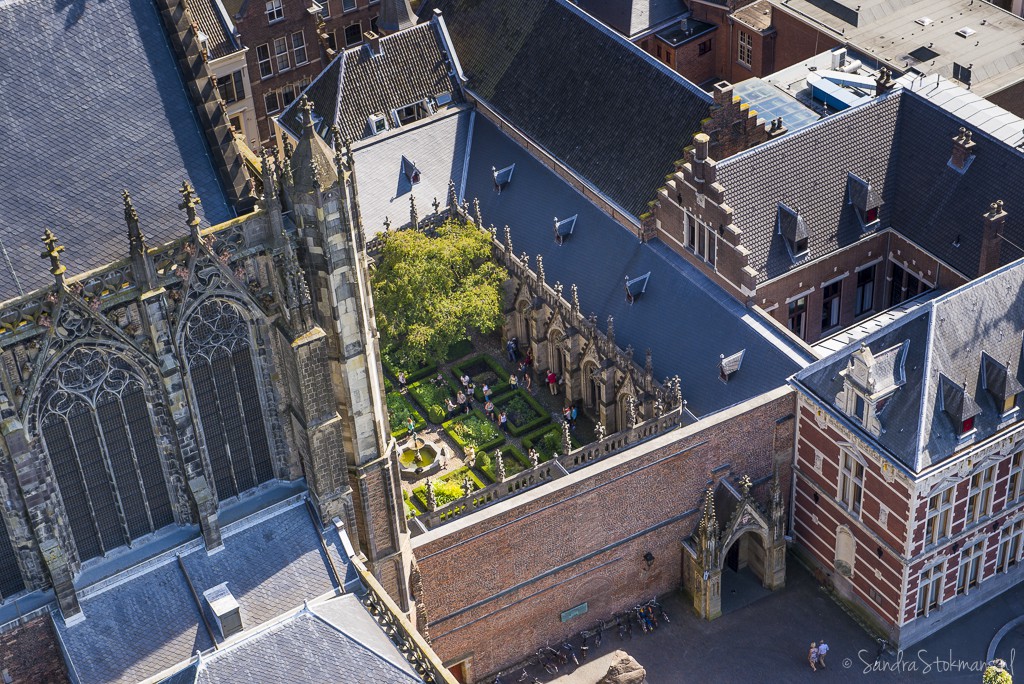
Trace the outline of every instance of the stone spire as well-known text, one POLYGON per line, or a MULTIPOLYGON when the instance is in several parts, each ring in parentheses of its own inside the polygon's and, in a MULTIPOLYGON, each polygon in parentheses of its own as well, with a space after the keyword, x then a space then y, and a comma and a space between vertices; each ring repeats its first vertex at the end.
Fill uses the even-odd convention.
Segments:
POLYGON ((145 236, 142 232, 139 225, 139 219, 127 189, 123 193, 124 215, 128 230, 129 251, 133 275, 137 283, 146 290, 150 288, 155 280, 155 274, 152 261, 149 256, 145 236))
POLYGON ((416 17, 411 8, 409 0, 382 0, 377 23, 378 29, 381 34, 386 36, 411 27, 416 24, 416 17))
POLYGON ((410 193, 410 222, 412 230, 417 230, 419 227, 419 221, 418 212, 414 195, 410 193))
POLYGON ((536 271, 538 283, 542 285, 545 283, 545 271, 543 263, 543 258, 541 254, 538 254, 536 258, 536 271))
POLYGON ((506 253, 510 255, 513 253, 513 243, 512 243, 510 227, 507 224, 504 228, 505 246, 506 253))
POLYGON ((62 290, 66 289, 64 275, 67 268, 60 263, 60 255, 65 249, 62 245, 58 245, 56 237, 49 229, 46 229, 42 240, 45 246, 44 250, 41 254, 42 259, 49 258, 51 267, 50 272, 54 276, 57 289, 62 290))
POLYGON ((785 533, 785 521, 786 515, 781 486, 779 468, 776 466, 773 473, 773 477, 770 490, 770 500, 772 527, 773 536, 776 541, 781 540, 785 533))
POLYGON ((714 562, 718 542, 719 530, 714 501, 714 493, 713 484, 709 484, 705 491, 703 513, 698 528, 697 534, 701 549, 702 557, 702 565, 705 570, 710 569, 714 562))
POLYGON ((501 449, 496 449, 493 456, 495 461, 495 472, 499 483, 500 482, 504 482, 506 478, 506 471, 504 463, 504 458, 501 449))
POLYGON ((295 189, 299 192, 323 191, 335 184, 338 180, 338 173, 333 161, 334 151, 316 132, 313 119, 313 104, 304 94, 300 102, 299 107, 302 113, 303 126, 301 135, 290 160, 295 189))
MULTIPOLYGON (((571 287, 571 310, 574 318, 580 314, 580 305, 577 286, 574 282, 571 287)), ((575 324, 575 320, 573 320, 573 324, 575 324)))
POLYGON ((456 213, 458 205, 458 200, 456 187, 453 180, 449 180, 448 187, 448 206, 450 217, 454 218, 454 214, 456 213))
POLYGON ((195 194, 191 185, 185 179, 179 192, 182 197, 182 201, 179 205, 179 209, 185 210, 187 219, 186 223, 189 227, 191 235, 198 240, 199 234, 199 227, 200 221, 197 214, 197 205, 201 204, 201 199, 195 194))

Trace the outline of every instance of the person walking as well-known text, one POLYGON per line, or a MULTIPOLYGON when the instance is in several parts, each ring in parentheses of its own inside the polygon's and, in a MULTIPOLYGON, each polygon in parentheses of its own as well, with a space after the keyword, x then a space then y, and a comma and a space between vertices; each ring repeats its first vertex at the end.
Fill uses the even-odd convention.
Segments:
POLYGON ((812 670, 812 671, 816 671, 817 667, 816 665, 819 655, 819 651, 815 642, 811 642, 810 649, 808 655, 808 661, 812 670))
POLYGON ((509 362, 514 363, 517 359, 517 353, 518 341, 516 337, 513 337, 508 340, 506 347, 509 362))
POLYGON ((558 395, 558 390, 557 386, 558 380, 557 376, 553 370, 549 370, 547 377, 547 381, 549 389, 551 395, 558 395))
POLYGON ((488 399, 484 406, 484 410, 486 415, 492 422, 495 418, 494 410, 495 410, 494 404, 488 399))
POLYGON ((488 384, 484 383, 482 387, 482 393, 485 401, 489 401, 492 393, 491 389, 488 384))
POLYGON ((514 373, 510 375, 509 381, 509 385, 512 390, 518 389, 518 378, 514 373))
POLYGON ((571 408, 570 415, 570 425, 572 430, 576 430, 576 422, 578 415, 578 408, 574 403, 571 408))
POLYGON ((501 430, 507 433, 507 412, 504 410, 502 410, 498 418, 498 424, 501 430))
POLYGON ((818 646, 818 662, 823 669, 827 669, 826 668, 825 658, 829 650, 828 644, 823 640, 821 640, 818 646))
POLYGON ((399 371, 397 375, 397 379, 400 386, 400 390, 404 392, 406 388, 407 384, 407 379, 404 371, 399 371))
POLYGON ((528 370, 523 373, 524 384, 526 391, 533 393, 531 388, 532 384, 531 375, 528 370))

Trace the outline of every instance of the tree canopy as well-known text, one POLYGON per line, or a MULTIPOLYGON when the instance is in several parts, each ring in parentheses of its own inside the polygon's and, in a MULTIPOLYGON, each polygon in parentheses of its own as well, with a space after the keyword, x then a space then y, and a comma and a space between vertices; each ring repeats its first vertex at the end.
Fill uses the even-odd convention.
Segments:
POLYGON ((451 344, 467 339, 473 329, 485 334, 492 332, 502 324, 502 285, 508 274, 492 259, 490 235, 472 224, 449 220, 429 236, 417 230, 403 230, 389 234, 384 242, 372 280, 378 325, 381 335, 384 354, 394 363, 409 369, 442 360, 451 344))

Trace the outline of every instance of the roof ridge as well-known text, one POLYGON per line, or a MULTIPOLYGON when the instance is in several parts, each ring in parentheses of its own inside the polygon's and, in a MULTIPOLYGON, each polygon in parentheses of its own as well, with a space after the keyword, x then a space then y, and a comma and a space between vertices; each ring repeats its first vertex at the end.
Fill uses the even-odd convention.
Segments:
MULTIPOLYGON (((358 598, 353 594, 342 594, 332 599, 328 599, 315 606, 306 605, 306 612, 353 644, 387 664, 391 668, 416 681, 414 675, 398 666, 392 661, 367 644, 358 640, 339 626, 328 620, 316 612, 315 608, 325 605, 332 600, 340 599, 344 596, 351 596, 356 599, 360 609, 364 611, 379 630, 380 626, 358 598)), ((381 628, 381 634, 387 637, 381 628)), ((410 665, 406 659, 405 663, 410 665)))
POLYGON ((580 7, 566 0, 548 0, 578 14, 586 21, 617 42, 630 49, 646 60, 650 64, 657 66, 660 71, 677 81, 689 90, 710 104, 714 101, 712 96, 698 86, 664 64, 653 56, 641 49, 619 33, 588 13, 580 7))
POLYGON ((882 106, 891 97, 895 97, 894 92, 898 94, 901 90, 892 90, 867 102, 830 115, 813 122, 802 128, 787 134, 746 149, 720 160, 716 160, 718 171, 728 167, 755 154, 773 148, 797 137, 806 134, 822 126, 829 125, 833 122, 842 120, 873 108, 882 106))
MULTIPOLYGON (((914 459, 913 467, 915 472, 921 472, 923 468, 922 452, 924 446, 925 407, 932 383, 930 369, 930 365, 935 339, 935 300, 931 300, 921 309, 929 314, 926 338, 926 346, 922 363, 922 379, 919 391, 919 409, 917 413, 914 459)), ((934 418, 934 410, 928 417, 929 421, 934 418)))

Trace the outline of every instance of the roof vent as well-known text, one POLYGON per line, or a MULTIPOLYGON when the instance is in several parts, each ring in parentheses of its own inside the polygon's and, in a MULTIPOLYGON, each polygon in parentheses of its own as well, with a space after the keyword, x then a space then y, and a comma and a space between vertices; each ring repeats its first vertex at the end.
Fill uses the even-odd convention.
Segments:
POLYGON ((728 382, 731 375, 740 369, 745 352, 745 349, 738 352, 727 357, 724 355, 720 355, 719 372, 720 370, 720 379, 724 382, 728 382))
POLYGON ((515 167, 514 163, 499 170, 492 166, 492 172, 495 188, 499 193, 503 190, 510 184, 515 167))
POLYGON ((975 30, 969 27, 965 27, 955 32, 957 33, 955 34, 963 38, 967 38, 975 34, 976 32, 975 30))
POLYGON ((578 214, 576 214, 568 218, 559 220, 556 216, 554 219, 554 230, 555 238, 559 245, 563 244, 565 239, 571 236, 573 233, 578 214))
POLYGON ((625 284, 626 298, 628 303, 632 304, 644 294, 648 284, 651 272, 645 274, 634 278, 625 277, 625 284))
POLYGON ((207 603, 208 609, 220 633, 221 639, 226 639, 232 635, 242 631, 243 627, 240 611, 240 605, 233 596, 226 583, 222 583, 203 592, 203 596, 207 603))
POLYGON ((933 20, 926 16, 924 16, 915 20, 915 24, 916 23, 922 26, 928 26, 932 24, 933 20))

